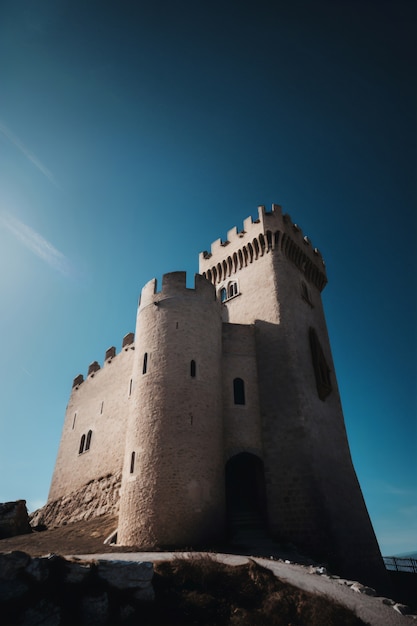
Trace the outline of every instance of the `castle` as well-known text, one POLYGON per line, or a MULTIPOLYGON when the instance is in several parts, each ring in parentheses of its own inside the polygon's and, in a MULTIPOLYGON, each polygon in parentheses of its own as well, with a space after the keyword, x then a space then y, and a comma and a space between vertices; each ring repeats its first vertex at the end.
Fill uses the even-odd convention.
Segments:
POLYGON ((89 367, 86 381, 81 374, 74 379, 47 505, 52 511, 65 510, 65 502, 93 484, 105 485, 111 497, 104 500, 90 495, 97 514, 105 513, 108 501, 118 513, 117 543, 141 548, 219 545, 224 539, 237 540, 247 526, 262 528, 274 541, 295 545, 299 551, 330 563, 340 573, 372 583, 380 575, 384 567, 351 459, 320 293, 328 282, 322 255, 277 204, 269 211, 260 206, 258 219, 246 218, 242 230, 230 229, 225 240, 214 241, 209 252, 201 252, 194 288, 187 288, 185 272, 164 274, 160 291, 154 278, 143 287, 137 313, 136 332, 125 335, 121 352, 108 348, 102 368, 95 360, 89 367))

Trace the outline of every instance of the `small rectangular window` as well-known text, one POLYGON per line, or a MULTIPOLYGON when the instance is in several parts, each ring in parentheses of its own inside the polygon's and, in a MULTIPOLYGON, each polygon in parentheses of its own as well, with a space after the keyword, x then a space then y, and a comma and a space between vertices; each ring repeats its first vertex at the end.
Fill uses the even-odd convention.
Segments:
POLYGON ((147 370, 148 358, 148 353, 146 353, 144 354, 143 365, 143 369, 142 373, 145 374, 146 374, 147 370))

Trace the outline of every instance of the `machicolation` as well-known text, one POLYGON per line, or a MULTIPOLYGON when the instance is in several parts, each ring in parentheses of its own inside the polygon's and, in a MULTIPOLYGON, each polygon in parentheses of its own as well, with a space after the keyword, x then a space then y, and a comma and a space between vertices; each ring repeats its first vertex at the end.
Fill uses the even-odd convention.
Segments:
MULTIPOLYGON (((104 475, 113 487, 110 509, 118 512, 117 543, 148 548, 247 544, 255 536, 297 546, 299 551, 328 563, 345 577, 358 577, 374 587, 386 573, 351 460, 321 297, 327 278, 322 255, 277 204, 269 211, 260 206, 257 219, 245 218, 242 230, 229 229, 226 241, 217 240, 201 255, 193 289, 186 286, 185 272, 164 274, 160 291, 154 278, 141 289, 135 332, 125 335, 119 354, 113 346, 105 352, 103 366, 94 360, 88 368, 86 381, 81 373, 74 379, 47 506, 49 511, 60 510, 55 504, 77 496, 100 498, 95 487, 104 475)), ((105 512, 105 504, 100 500, 99 512, 105 512)))

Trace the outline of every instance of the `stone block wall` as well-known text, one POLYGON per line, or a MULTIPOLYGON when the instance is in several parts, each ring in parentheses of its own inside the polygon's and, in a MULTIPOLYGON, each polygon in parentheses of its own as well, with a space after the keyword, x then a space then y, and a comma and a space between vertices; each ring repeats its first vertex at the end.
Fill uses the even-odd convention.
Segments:
POLYGON ((223 329, 222 375, 223 389, 224 452, 226 461, 232 456, 243 451, 249 452, 263 458, 257 367, 256 356, 255 331, 254 325, 224 324, 223 329), (237 378, 243 379, 244 387, 244 404, 235 404, 233 381, 237 378))
POLYGON ((118 542, 122 545, 137 545, 142 547, 183 545, 195 547, 224 534, 224 523, 223 426, 221 404, 221 307, 215 296, 214 286, 197 274, 194 289, 186 288, 186 276, 184 272, 174 272, 163 276, 161 292, 156 291, 156 281, 150 281, 142 291, 136 326, 136 342, 142 348, 135 353, 134 381, 127 437, 121 496, 118 542))
POLYGON ((124 347, 119 354, 106 360, 100 369, 90 368, 87 379, 73 387, 66 413, 60 445, 49 494, 48 501, 56 500, 83 487, 88 482, 109 474, 121 473, 124 455, 127 418, 131 396, 131 386, 132 368, 135 345, 133 343, 124 347), (81 441, 84 436, 84 446, 81 450, 81 441), (91 438, 87 446, 87 440, 89 432, 91 438))

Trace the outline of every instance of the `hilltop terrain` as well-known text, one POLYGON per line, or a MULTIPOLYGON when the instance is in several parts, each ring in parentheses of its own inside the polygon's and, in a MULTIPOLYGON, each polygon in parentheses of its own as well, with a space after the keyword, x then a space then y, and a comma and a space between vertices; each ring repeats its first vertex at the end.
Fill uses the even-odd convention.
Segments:
POLYGON ((116 516, 103 516, 82 522, 0 540, 0 552, 23 551, 35 557, 52 553, 63 555, 76 555, 85 560, 107 559, 128 560, 148 560, 154 562, 156 603, 147 613, 147 624, 170 626, 174 624, 221 624, 277 626, 304 624, 323 626, 337 626, 352 625, 393 626, 410 623, 408 618, 400 614, 381 598, 368 596, 365 587, 352 581, 344 581, 328 575, 324 568, 308 565, 292 564, 288 561, 223 554, 176 553, 168 552, 145 553, 138 550, 102 543, 115 530, 117 522, 116 516))

